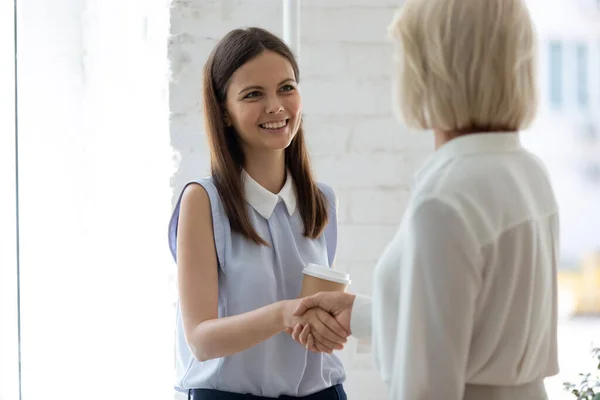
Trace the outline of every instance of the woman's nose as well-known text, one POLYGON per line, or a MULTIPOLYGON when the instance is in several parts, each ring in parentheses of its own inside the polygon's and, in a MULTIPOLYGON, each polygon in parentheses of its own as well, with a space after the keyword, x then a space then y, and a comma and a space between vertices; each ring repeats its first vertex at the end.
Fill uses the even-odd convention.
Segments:
POLYGON ((265 110, 267 114, 275 114, 283 111, 285 109, 284 108, 280 100, 277 96, 274 96, 269 98, 266 106, 266 110, 265 110))

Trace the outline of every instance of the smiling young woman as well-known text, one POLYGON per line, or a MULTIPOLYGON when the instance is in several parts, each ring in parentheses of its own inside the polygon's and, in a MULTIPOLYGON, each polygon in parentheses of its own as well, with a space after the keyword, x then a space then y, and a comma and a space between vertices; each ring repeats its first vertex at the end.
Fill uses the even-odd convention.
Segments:
POLYGON ((266 151, 273 150, 271 156, 275 155, 281 176, 280 183, 285 179, 283 165, 287 166, 296 186, 299 211, 303 222, 306 235, 312 238, 319 237, 327 223, 327 208, 324 199, 313 178, 302 125, 302 101, 298 90, 299 69, 291 50, 278 38, 258 28, 229 32, 211 54, 204 70, 204 110, 206 131, 211 149, 211 163, 213 178, 221 196, 233 230, 238 231, 257 243, 265 244, 264 240, 256 234, 244 210, 244 198, 242 191, 241 172, 243 168, 252 169, 255 159, 259 159, 266 151), (285 122, 284 130, 270 130, 264 124, 285 122))
POLYGON ((169 228, 170 247, 178 268, 177 371, 176 389, 189 393, 195 400, 236 399, 251 394, 257 398, 300 397, 311 395, 311 399, 346 399, 343 386, 345 374, 342 362, 331 352, 344 346, 348 333, 329 314, 317 309, 297 318, 292 315, 297 305, 303 278, 302 271, 307 263, 332 266, 337 246, 337 203, 331 187, 314 181, 304 139, 298 66, 289 48, 279 38, 258 27, 231 31, 216 46, 205 65, 203 95, 206 134, 210 144, 212 177, 191 182, 185 187, 175 208, 169 228), (282 331, 297 324, 325 328, 319 337, 322 347, 312 353, 282 331))

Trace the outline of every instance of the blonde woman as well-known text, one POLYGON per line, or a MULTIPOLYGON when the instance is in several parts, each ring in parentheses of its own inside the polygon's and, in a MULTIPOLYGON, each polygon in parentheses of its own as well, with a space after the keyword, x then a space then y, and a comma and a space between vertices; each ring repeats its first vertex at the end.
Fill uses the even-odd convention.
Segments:
MULTIPOLYGON (((547 399, 543 379, 558 372, 556 339, 557 311, 556 275, 559 244, 559 217, 554 194, 543 164, 521 146, 519 131, 527 127, 535 116, 537 99, 535 63, 536 41, 529 13, 522 0, 406 0, 390 28, 399 45, 398 64, 400 82, 398 96, 400 110, 409 126, 435 131, 435 153, 415 175, 412 197, 397 234, 382 256, 376 269, 372 299, 348 294, 319 294, 304 301, 296 314, 317 306, 331 313, 357 337, 372 335, 376 364, 389 388, 389 398, 397 400, 468 399, 536 400, 547 399)), ((311 333, 319 329, 303 323, 290 332, 296 340, 313 348, 315 341, 311 333)))

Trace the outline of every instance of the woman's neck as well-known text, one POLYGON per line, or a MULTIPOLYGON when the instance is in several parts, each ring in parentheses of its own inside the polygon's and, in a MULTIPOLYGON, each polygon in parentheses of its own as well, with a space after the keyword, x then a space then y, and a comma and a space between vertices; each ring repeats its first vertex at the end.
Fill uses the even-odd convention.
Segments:
POLYGON ((256 152, 247 152, 245 155, 245 162, 244 169, 253 179, 266 189, 273 193, 279 193, 285 183, 287 174, 285 164, 285 151, 271 151, 258 153, 256 152))
POLYGON ((447 131, 436 129, 434 129, 435 141, 435 148, 436 150, 446 143, 458 137, 476 133, 480 134, 483 133, 488 133, 492 134, 505 133, 515 132, 515 130, 505 127, 477 126, 473 127, 455 131, 447 131))

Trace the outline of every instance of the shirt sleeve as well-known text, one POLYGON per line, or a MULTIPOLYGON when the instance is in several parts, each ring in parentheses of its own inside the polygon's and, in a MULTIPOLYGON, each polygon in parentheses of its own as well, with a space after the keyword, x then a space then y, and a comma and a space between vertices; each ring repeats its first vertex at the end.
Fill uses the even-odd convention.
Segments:
POLYGON ((398 304, 382 304, 386 309, 381 315, 389 314, 395 322, 395 335, 387 336, 391 342, 382 344, 381 351, 392 351, 394 356, 385 358, 389 364, 380 366, 389 383, 390 399, 428 400, 435 399, 462 400, 466 381, 466 370, 477 295, 480 284, 480 275, 478 266, 482 264, 479 245, 458 209, 449 202, 434 198, 430 198, 418 202, 409 214, 405 233, 399 243, 401 254, 397 259, 400 264, 392 267, 400 269, 398 285, 385 287, 399 290, 396 296, 384 296, 398 299, 398 304))
POLYGON ((372 305, 371 298, 361 295, 356 295, 352 308, 351 313, 350 328, 353 336, 359 339, 368 339, 371 337, 372 327, 372 305))

